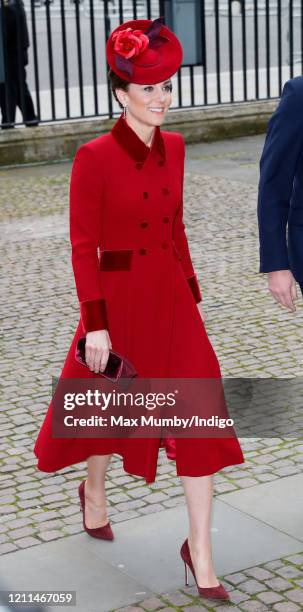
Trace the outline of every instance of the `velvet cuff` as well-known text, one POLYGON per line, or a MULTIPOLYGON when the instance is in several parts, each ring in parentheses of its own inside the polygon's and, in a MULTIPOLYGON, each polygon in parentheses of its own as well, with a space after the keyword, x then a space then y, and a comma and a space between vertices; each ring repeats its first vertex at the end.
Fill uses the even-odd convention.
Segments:
POLYGON ((189 285, 193 295, 196 302, 197 303, 201 302, 202 301, 202 297, 197 279, 196 274, 194 274, 194 275, 188 278, 187 279, 189 285))
POLYGON ((107 315, 106 307, 106 303, 104 299, 95 299, 97 300, 86 301, 80 303, 80 311, 82 324, 84 333, 105 329, 109 330, 107 315))

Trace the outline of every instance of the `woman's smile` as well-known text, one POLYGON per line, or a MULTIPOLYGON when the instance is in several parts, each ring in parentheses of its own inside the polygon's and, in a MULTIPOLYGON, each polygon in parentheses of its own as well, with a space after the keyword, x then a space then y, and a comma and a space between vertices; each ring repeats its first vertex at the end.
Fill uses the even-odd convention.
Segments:
POLYGON ((163 107, 152 107, 154 108, 149 108, 148 110, 154 113, 159 114, 160 114, 160 115, 165 113, 166 111, 167 110, 163 107))

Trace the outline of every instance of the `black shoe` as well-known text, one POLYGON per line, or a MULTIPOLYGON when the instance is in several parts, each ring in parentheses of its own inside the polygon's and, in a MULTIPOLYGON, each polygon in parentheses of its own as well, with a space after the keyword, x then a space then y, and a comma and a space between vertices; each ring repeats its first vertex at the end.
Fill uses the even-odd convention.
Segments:
POLYGON ((36 119, 30 120, 25 122, 26 127, 32 127, 37 126, 39 125, 39 121, 38 118, 36 119))

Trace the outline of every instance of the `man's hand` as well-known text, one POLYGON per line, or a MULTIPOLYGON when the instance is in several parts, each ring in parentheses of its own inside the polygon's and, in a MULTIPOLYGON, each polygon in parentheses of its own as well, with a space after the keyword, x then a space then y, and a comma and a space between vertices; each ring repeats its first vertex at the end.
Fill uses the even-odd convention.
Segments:
POLYGON ((85 356, 85 360, 91 371, 98 373, 99 371, 104 372, 109 356, 109 351, 112 347, 111 341, 107 329, 103 329, 86 333, 85 356))
POLYGON ((292 311, 293 313, 296 309, 294 302, 297 297, 296 282, 290 270, 282 270, 278 271, 273 271, 268 273, 268 288, 270 292, 278 303, 292 311))

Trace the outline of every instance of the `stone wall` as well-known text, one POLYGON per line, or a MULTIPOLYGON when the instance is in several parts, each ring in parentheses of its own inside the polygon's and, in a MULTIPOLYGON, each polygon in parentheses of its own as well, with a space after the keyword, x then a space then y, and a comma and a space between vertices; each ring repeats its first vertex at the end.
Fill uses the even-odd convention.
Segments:
MULTIPOLYGON (((76 151, 80 145, 109 131, 116 120, 97 118, 90 120, 63 122, 44 124, 31 128, 23 127, 0 131, 0 166, 5 166, 59 161, 73 159, 76 151)), ((262 100, 253 102, 216 105, 188 110, 170 111, 162 128, 183 133, 186 143, 205 141, 219 140, 262 133, 266 131, 268 120, 277 106, 278 100, 262 100)))

